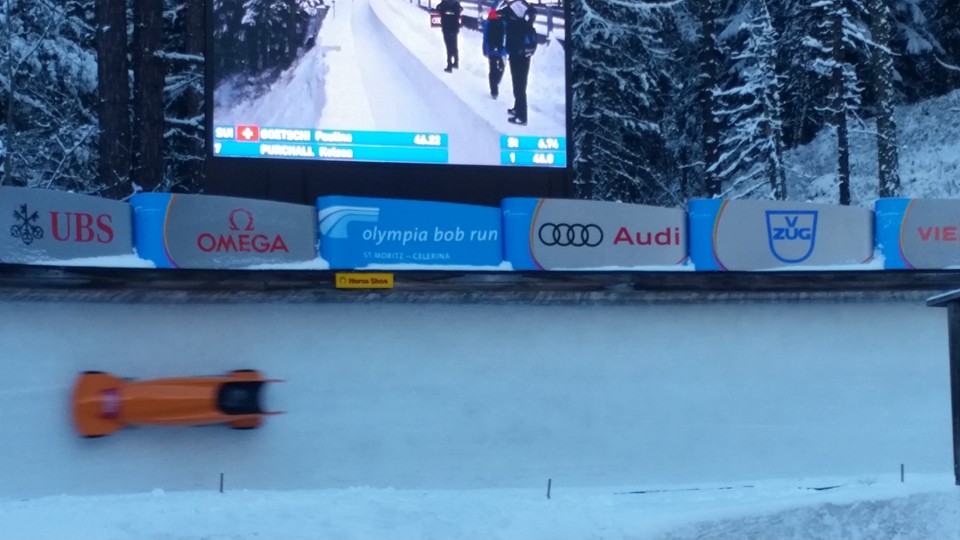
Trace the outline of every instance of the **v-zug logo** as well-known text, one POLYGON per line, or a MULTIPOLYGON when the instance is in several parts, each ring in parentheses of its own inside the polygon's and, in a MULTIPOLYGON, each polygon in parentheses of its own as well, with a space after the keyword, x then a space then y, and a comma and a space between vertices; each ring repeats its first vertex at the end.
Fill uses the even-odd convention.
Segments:
POLYGON ((786 263, 800 263, 809 258, 815 246, 818 214, 817 210, 783 211, 769 210, 765 212, 769 244, 772 254, 780 261, 786 263))
POLYGON ((547 246, 596 247, 602 243, 604 237, 602 229, 596 224, 545 223, 539 228, 538 236, 541 243, 547 246))

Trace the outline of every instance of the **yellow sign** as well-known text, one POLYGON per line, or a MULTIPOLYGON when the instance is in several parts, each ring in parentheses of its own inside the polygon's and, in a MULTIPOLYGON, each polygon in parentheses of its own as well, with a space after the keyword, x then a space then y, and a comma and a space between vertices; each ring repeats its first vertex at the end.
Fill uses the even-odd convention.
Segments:
POLYGON ((337 272, 335 278, 336 288, 340 289, 359 288, 372 288, 385 289, 394 287, 394 275, 391 273, 367 273, 345 272, 337 272))

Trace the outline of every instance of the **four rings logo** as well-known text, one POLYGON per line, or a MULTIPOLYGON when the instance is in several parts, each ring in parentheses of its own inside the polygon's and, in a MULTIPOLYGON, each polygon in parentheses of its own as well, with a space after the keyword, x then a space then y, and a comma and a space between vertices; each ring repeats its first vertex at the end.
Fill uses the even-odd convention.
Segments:
POLYGON ((596 224, 545 223, 539 228, 538 235, 540 242, 547 246, 597 247, 602 243, 604 235, 602 229, 596 224))
POLYGON ((815 246, 818 214, 817 210, 793 211, 781 211, 767 210, 766 218, 769 246, 773 255, 780 261, 786 263, 799 263, 809 258, 815 246))

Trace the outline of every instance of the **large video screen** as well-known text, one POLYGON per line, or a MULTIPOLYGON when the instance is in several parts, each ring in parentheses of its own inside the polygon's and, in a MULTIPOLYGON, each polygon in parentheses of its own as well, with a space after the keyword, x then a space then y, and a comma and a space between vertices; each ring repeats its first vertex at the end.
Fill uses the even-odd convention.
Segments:
POLYGON ((512 56, 491 48, 518 22, 503 10, 513 8, 500 0, 462 1, 458 25, 452 28, 438 10, 438 0, 212 0, 212 149, 214 157, 560 168, 567 168, 567 106, 565 12, 562 3, 529 4, 535 14, 536 45, 512 56), (523 88, 525 78, 526 118, 518 111, 515 88, 523 88), (457 55, 449 55, 452 40, 457 55))

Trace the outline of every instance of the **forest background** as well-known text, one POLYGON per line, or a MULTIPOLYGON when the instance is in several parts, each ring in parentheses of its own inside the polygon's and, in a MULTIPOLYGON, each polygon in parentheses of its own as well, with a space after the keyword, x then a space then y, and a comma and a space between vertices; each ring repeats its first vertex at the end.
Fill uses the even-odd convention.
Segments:
MULTIPOLYGON (((918 105, 947 97, 949 104, 934 111, 938 139, 948 138, 960 150, 960 3, 955 0, 573 0, 566 42, 571 51, 574 197, 682 207, 690 198, 709 197, 805 200, 866 205, 877 197, 904 196, 901 155, 912 150, 903 139, 903 125, 918 123, 903 113, 931 115, 918 105), (803 157, 788 158, 814 154, 824 170, 813 170, 803 157)), ((53 188, 125 200, 138 191, 200 192, 206 152, 204 138, 205 3, 197 0, 0 0, 0 185, 53 188)), ((234 57, 213 59, 219 69, 256 68, 266 79, 277 76, 303 52, 305 32, 324 7, 322 0, 215 0, 213 31, 233 35, 247 47, 234 57)), ((936 194, 960 196, 960 171, 952 160, 933 181, 952 184, 936 194)), ((938 159, 929 152, 921 160, 938 159)))

